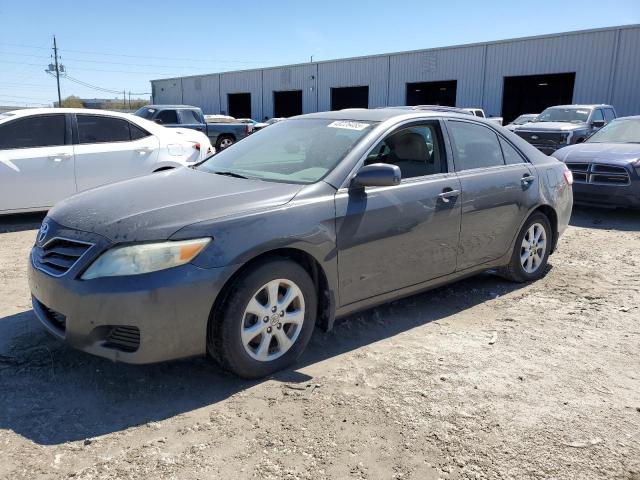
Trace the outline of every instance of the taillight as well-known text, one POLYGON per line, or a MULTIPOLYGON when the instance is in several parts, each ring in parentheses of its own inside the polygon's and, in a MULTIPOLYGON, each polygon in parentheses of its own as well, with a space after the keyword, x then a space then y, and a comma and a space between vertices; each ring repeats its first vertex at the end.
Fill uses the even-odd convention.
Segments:
POLYGON ((573 183, 573 175, 571 170, 565 165, 564 168, 564 176, 565 180, 568 185, 572 185, 573 183))
POLYGON ((248 124, 245 124, 245 135, 249 135, 250 131, 250 128, 248 124))
POLYGON ((193 148, 199 151, 200 151, 201 147, 200 143, 195 143, 194 145, 193 143, 193 148))

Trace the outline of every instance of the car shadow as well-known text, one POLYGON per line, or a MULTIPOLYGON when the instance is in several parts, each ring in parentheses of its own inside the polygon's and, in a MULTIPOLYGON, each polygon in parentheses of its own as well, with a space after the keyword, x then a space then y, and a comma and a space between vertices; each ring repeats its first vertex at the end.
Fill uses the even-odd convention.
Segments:
POLYGON ((0 233, 17 232, 39 229, 42 222, 47 212, 38 212, 40 213, 18 214, 0 216, 0 233))
POLYGON ((585 228, 626 231, 635 232, 640 231, 640 210, 624 209, 607 209, 603 208, 574 205, 574 207, 570 221, 570 225, 585 228))
MULTIPOLYGON (((51 337, 38 322, 31 310, 0 319, 0 383, 3 387, 0 396, 0 429, 8 429, 40 445, 53 445, 95 437, 155 421, 159 421, 206 406, 212 405, 266 380, 243 380, 223 371, 206 357, 142 366, 115 363, 73 349, 51 337)), ((331 332, 315 331, 309 346, 294 368, 276 374, 269 379, 287 383, 309 382, 312 378, 300 371, 305 367, 393 336, 419 326, 433 323, 491 299, 519 289, 522 285, 508 282, 490 274, 485 274, 359 313, 338 321, 331 332)))

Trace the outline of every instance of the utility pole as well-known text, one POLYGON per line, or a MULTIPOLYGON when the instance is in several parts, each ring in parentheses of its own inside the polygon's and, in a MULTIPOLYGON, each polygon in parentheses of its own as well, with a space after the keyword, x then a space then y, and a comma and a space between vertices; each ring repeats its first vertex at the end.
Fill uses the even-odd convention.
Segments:
POLYGON ((126 92, 127 91, 123 90, 123 102, 122 109, 123 111, 126 110, 127 103, 126 102, 126 92))
POLYGON ((59 75, 60 71, 58 61, 58 55, 56 39, 55 34, 53 37, 53 44, 55 67, 57 84, 58 102, 58 107, 61 107, 61 101, 60 80, 59 75))
POLYGON ((128 107, 130 111, 131 109, 131 93, 129 90, 128 95, 128 107))

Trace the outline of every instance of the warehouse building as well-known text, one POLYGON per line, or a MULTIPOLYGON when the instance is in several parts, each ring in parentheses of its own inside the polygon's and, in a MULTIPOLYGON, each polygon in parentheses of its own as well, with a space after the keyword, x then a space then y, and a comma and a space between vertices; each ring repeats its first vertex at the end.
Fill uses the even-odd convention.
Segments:
POLYGON ((154 104, 187 104, 201 107, 205 113, 221 113, 240 118, 286 117, 298 114, 355 107, 371 108, 400 105, 435 104, 463 107, 482 107, 488 115, 503 116, 507 122, 522 113, 537 113, 551 105, 577 103, 606 103, 614 105, 620 115, 640 114, 640 24, 473 44, 257 69, 155 80, 151 81, 154 104))

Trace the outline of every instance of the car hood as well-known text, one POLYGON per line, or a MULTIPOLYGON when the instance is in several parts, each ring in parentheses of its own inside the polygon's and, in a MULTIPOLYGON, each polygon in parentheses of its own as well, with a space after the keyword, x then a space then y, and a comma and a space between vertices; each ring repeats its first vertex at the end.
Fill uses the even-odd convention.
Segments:
POLYGON ((69 228, 99 234, 115 242, 165 240, 178 230, 193 223, 279 206, 289 202, 302 187, 297 185, 241 179, 213 174, 189 168, 180 168, 171 171, 161 172, 92 189, 73 196, 59 203, 49 212, 49 216, 59 224, 69 228))
POLYGON ((587 127, 587 124, 583 123, 552 122, 531 122, 518 127, 517 130, 532 131, 546 132, 547 131, 573 131, 583 129, 587 127))
POLYGON ((565 147, 554 152, 553 156, 562 161, 579 162, 589 162, 596 161, 600 163, 604 162, 619 165, 628 164, 635 161, 640 158, 640 144, 592 143, 584 143, 565 147))

